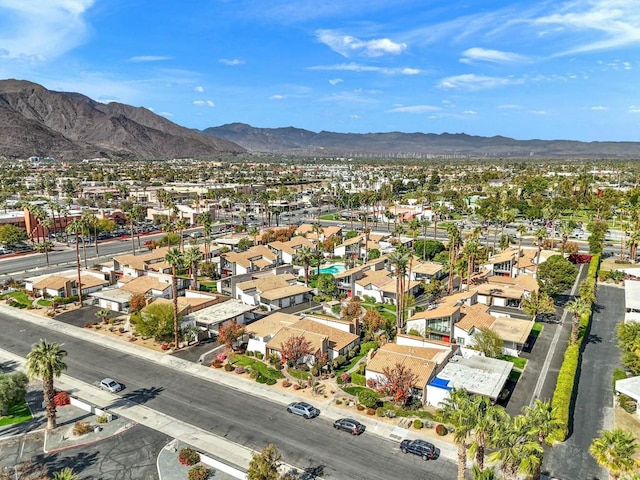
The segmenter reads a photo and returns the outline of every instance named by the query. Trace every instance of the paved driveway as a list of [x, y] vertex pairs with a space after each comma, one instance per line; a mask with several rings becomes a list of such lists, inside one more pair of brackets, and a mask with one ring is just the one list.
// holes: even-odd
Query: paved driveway
[[589, 445], [602, 429], [610, 429], [613, 425], [613, 399], [612, 380], [613, 370], [620, 365], [620, 353], [617, 347], [616, 326], [624, 317], [625, 306], [624, 289], [617, 287], [598, 285], [597, 302], [587, 343], [583, 353], [571, 435], [569, 439], [549, 450], [545, 458], [544, 469], [554, 478], [565, 480], [581, 479], [596, 480], [604, 480], [608, 478], [607, 473], [597, 465], [588, 452]]

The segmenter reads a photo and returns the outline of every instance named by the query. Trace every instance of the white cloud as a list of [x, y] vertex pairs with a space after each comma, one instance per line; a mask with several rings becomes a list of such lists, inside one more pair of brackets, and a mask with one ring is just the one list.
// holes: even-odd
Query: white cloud
[[0, 5], [0, 44], [4, 53], [0, 56], [10, 59], [33, 61], [41, 61], [53, 58], [63, 54], [84, 43], [89, 35], [89, 28], [83, 16], [94, 5], [94, 0], [49, 0], [45, 1], [1, 0]]
[[244, 64], [245, 62], [244, 60], [239, 58], [231, 59], [226, 59], [222, 58], [224, 59], [219, 59], [219, 62], [225, 65], [230, 66], [235, 66]]
[[524, 62], [528, 59], [521, 55], [509, 52], [474, 47], [468, 49], [463, 52], [463, 58], [459, 59], [461, 63], [471, 63], [474, 61], [482, 61], [496, 63], [517, 63]]
[[593, 106], [589, 108], [592, 110], [597, 111], [608, 110], [608, 107], [604, 106]]
[[347, 58], [353, 55], [357, 55], [369, 57], [378, 57], [388, 54], [397, 55], [405, 51], [407, 47], [407, 43], [398, 43], [386, 38], [367, 40], [362, 40], [356, 37], [349, 35], [344, 35], [331, 30], [317, 30], [316, 36], [320, 42], [325, 44], [334, 51]]
[[195, 91], [199, 93], [203, 93], [205, 91], [204, 87], [200, 86], [196, 86], [194, 89]]
[[202, 106], [215, 107], [215, 105], [213, 101], [209, 100], [196, 100], [191, 103], [196, 106]]
[[354, 63], [347, 64], [323, 65], [308, 67], [309, 70], [330, 71], [343, 71], [366, 72], [376, 72], [388, 75], [415, 75], [423, 72], [421, 70], [413, 68], [393, 68], [365, 65]]
[[163, 56], [143, 55], [145, 56], [138, 56], [130, 57], [129, 60], [130, 62], [139, 63], [143, 62], [147, 62], [164, 61], [169, 60], [173, 57]]
[[399, 105], [387, 111], [388, 112], [392, 112], [397, 113], [395, 112], [408, 113], [423, 113], [437, 111], [443, 110], [440, 107], [428, 105], [417, 105], [409, 106]]
[[529, 110], [528, 113], [535, 115], [543, 116], [547, 115], [547, 112], [543, 110]]
[[269, 97], [270, 100], [282, 100], [288, 97], [285, 95], [278, 94], [274, 94]]
[[640, 106], [633, 106], [633, 105], [628, 107], [628, 112], [631, 113], [640, 113]]
[[464, 74], [455, 76], [447, 77], [440, 81], [438, 85], [439, 88], [448, 89], [454, 89], [477, 90], [519, 84], [523, 83], [522, 79], [517, 79], [509, 77], [494, 77], [482, 75], [470, 74]]
[[173, 117], [174, 115], [173, 113], [167, 112], [160, 112], [159, 115], [166, 117]]
[[464, 113], [463, 114], [472, 116], [477, 114], [477, 112], [473, 110], [466, 110], [462, 112]]
[[513, 104], [505, 104], [497, 106], [498, 109], [511, 109], [515, 110], [518, 109], [522, 109], [522, 106]]
[[334, 78], [336, 79], [330, 79], [328, 82], [332, 85], [334, 86], [338, 84], [343, 82], [343, 79], [339, 78]]

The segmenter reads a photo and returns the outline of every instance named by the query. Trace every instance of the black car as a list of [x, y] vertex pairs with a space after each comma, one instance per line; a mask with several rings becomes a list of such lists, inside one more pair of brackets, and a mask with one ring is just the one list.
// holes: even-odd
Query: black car
[[406, 440], [406, 439], [401, 442], [400, 446], [400, 450], [405, 454], [410, 453], [419, 456], [426, 461], [432, 459], [437, 459], [439, 456], [440, 452], [441, 451], [428, 441], [416, 439], [417, 440]]
[[345, 431], [354, 435], [358, 435], [362, 434], [365, 430], [365, 426], [359, 422], [353, 419], [347, 418], [343, 418], [335, 421], [333, 427], [336, 429]]

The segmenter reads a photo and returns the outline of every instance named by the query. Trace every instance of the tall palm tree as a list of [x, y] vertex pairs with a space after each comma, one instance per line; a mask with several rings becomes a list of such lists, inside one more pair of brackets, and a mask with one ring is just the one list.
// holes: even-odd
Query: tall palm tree
[[536, 265], [540, 265], [540, 255], [541, 253], [543, 240], [547, 237], [547, 232], [546, 228], [542, 227], [539, 227], [534, 233], [534, 237], [536, 238], [537, 246], [537, 258]]
[[560, 233], [561, 237], [561, 254], [564, 255], [566, 245], [568, 241], [569, 235], [571, 235], [575, 227], [569, 222], [562, 222], [558, 228], [558, 232]]
[[50, 266], [49, 259], [49, 253], [52, 249], [53, 247], [53, 243], [48, 240], [46, 240], [40, 243], [34, 245], [38, 253], [44, 253], [46, 257], [46, 260], [47, 266]]
[[257, 237], [260, 233], [260, 231], [256, 226], [252, 226], [249, 230], [249, 235], [253, 237], [253, 244], [254, 246], [257, 245]]
[[484, 465], [485, 453], [494, 430], [503, 423], [509, 420], [508, 415], [502, 407], [493, 405], [489, 397], [482, 395], [476, 395], [469, 398], [471, 403], [470, 410], [473, 415], [473, 440], [469, 446], [469, 452], [475, 455], [476, 463], [480, 470], [484, 470]]
[[86, 224], [88, 229], [93, 231], [93, 237], [95, 244], [95, 250], [96, 256], [99, 255], [98, 238], [98, 227], [99, 223], [98, 219], [92, 212], [88, 211], [84, 211], [82, 215], [82, 219]]
[[396, 317], [397, 327], [400, 331], [404, 326], [404, 307], [405, 285], [405, 277], [410, 258], [410, 254], [406, 248], [401, 246], [389, 254], [388, 259], [389, 263], [393, 266], [396, 277]]
[[461, 240], [460, 231], [454, 223], [450, 223], [447, 225], [447, 229], [449, 248], [449, 271], [448, 286], [447, 290], [450, 295], [453, 290], [453, 279], [456, 261]]
[[[537, 398], [532, 406], [525, 406], [522, 410], [522, 418], [525, 425], [525, 429], [531, 437], [535, 440], [542, 446], [552, 444], [552, 440], [556, 434], [562, 431], [563, 426], [561, 421], [557, 418], [555, 409], [548, 402], [544, 402]], [[533, 476], [535, 480], [540, 479], [540, 466]]]
[[171, 265], [172, 269], [172, 296], [174, 311], [174, 342], [176, 351], [179, 347], [179, 340], [180, 332], [178, 318], [178, 305], [177, 282], [177, 273], [178, 269], [183, 267], [184, 263], [184, 258], [180, 250], [172, 247], [165, 256], [165, 261]]
[[610, 480], [617, 480], [623, 475], [632, 474], [639, 465], [637, 460], [633, 458], [638, 448], [638, 444], [631, 432], [619, 428], [615, 428], [611, 430], [604, 430], [600, 432], [600, 436], [594, 439], [589, 448], [589, 452], [599, 465], [608, 471]]
[[307, 246], [300, 247], [296, 253], [297, 260], [303, 265], [305, 282], [305, 286], [308, 286], [308, 278], [309, 268], [312, 260], [315, 256], [314, 252]]
[[33, 345], [31, 351], [27, 354], [26, 363], [27, 375], [31, 378], [38, 378], [42, 379], [43, 385], [43, 394], [46, 407], [47, 425], [47, 431], [56, 428], [56, 406], [54, 402], [55, 391], [54, 386], [54, 379], [60, 376], [67, 367], [63, 360], [67, 353], [58, 343], [51, 343], [46, 340], [41, 339], [39, 343]]
[[192, 278], [192, 290], [198, 290], [198, 278], [197, 276], [199, 263], [203, 260], [203, 255], [198, 246], [192, 246], [185, 252], [184, 257], [184, 264], [190, 267]]
[[183, 234], [187, 227], [186, 220], [182, 217], [175, 223], [175, 227], [180, 236], [180, 252], [184, 253], [184, 241]]
[[75, 235], [75, 249], [76, 257], [77, 281], [78, 305], [82, 306], [82, 294], [81, 271], [79, 249], [79, 235], [83, 232], [84, 226], [83, 222], [77, 218], [67, 225], [66, 230], [67, 235], [70, 233]]
[[441, 408], [436, 412], [436, 416], [439, 420], [450, 424], [455, 427], [454, 440], [457, 446], [458, 467], [457, 480], [464, 480], [465, 476], [467, 460], [468, 441], [474, 426], [474, 414], [472, 401], [468, 393], [463, 389], [455, 388], [449, 392], [449, 396], [441, 404]]
[[479, 242], [477, 237], [472, 236], [465, 243], [463, 247], [463, 255], [465, 255], [467, 259], [467, 291], [470, 291], [470, 286], [471, 278], [475, 270], [475, 260], [480, 251], [480, 247]]
[[517, 269], [517, 273], [519, 276], [520, 272], [520, 259], [522, 255], [522, 242], [523, 236], [528, 232], [527, 227], [523, 224], [519, 224], [516, 229], [518, 240], [518, 246]]
[[514, 480], [520, 475], [527, 477], [533, 476], [539, 471], [544, 451], [541, 445], [536, 441], [531, 439], [529, 434], [526, 429], [527, 425], [523, 420], [521, 415], [497, 426], [492, 435], [492, 444], [497, 449], [488, 456], [489, 462], [499, 464], [506, 479]]
[[578, 340], [578, 333], [580, 321], [582, 315], [590, 314], [592, 305], [589, 301], [581, 297], [577, 297], [566, 304], [564, 308], [573, 314], [572, 319], [571, 342], [574, 343]]

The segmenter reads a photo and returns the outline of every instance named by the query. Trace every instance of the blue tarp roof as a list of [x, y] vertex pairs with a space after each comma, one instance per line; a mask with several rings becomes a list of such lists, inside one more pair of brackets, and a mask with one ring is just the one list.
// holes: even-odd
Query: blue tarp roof
[[427, 385], [447, 390], [452, 390], [452, 387], [448, 386], [449, 380], [445, 380], [438, 377], [435, 377], [432, 382], [431, 382]]

